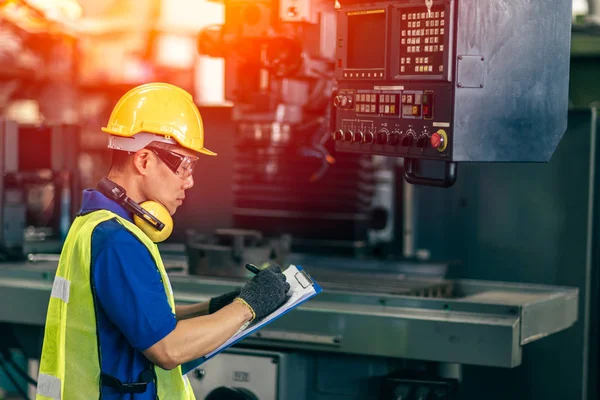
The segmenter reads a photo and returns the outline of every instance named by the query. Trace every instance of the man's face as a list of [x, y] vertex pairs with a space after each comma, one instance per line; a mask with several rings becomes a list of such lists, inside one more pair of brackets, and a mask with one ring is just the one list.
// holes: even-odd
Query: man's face
[[[194, 183], [193, 178], [191, 175], [185, 179], [183, 179], [169, 168], [161, 158], [155, 152], [150, 152], [149, 158], [148, 173], [144, 182], [146, 195], [149, 199], [157, 201], [164, 205], [172, 215], [176, 212], [177, 208], [182, 204], [185, 198], [185, 191], [193, 187]], [[198, 156], [193, 152], [178, 146], [169, 146], [167, 147], [161, 146], [163, 149], [172, 151], [182, 156], [188, 156], [194, 158]]]

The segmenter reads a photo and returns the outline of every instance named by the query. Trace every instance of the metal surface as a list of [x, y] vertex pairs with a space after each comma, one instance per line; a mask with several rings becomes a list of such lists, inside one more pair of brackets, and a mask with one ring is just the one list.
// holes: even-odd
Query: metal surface
[[291, 239], [287, 234], [277, 238], [264, 238], [261, 232], [255, 230], [233, 229], [217, 229], [213, 235], [200, 235], [192, 231], [188, 231], [185, 245], [185, 249], [188, 259], [190, 274], [202, 276], [247, 278], [253, 275], [243, 267], [246, 263], [261, 265], [266, 262], [284, 265], [289, 252]]
[[431, 279], [407, 277], [401, 274], [397, 274], [370, 272], [354, 272], [342, 271], [331, 269], [311, 269], [311, 276], [320, 283], [324, 289], [329, 290], [344, 291], [358, 293], [373, 293], [389, 295], [397, 295], [423, 297], [447, 298], [452, 297], [453, 285], [451, 281], [445, 281], [438, 279]]
[[593, 193], [590, 194], [591, 210], [589, 210], [588, 231], [589, 239], [587, 243], [589, 249], [586, 264], [585, 306], [586, 310], [584, 317], [589, 318], [585, 321], [583, 354], [584, 364], [583, 372], [581, 377], [583, 390], [586, 400], [597, 400], [600, 396], [600, 387], [596, 376], [599, 368], [600, 358], [599, 349], [600, 341], [598, 340], [599, 322], [597, 317], [600, 309], [598, 303], [600, 296], [600, 271], [594, 267], [600, 261], [600, 244], [598, 240], [594, 240], [600, 233], [600, 202], [598, 201], [597, 190], [600, 178], [600, 172], [597, 156], [600, 144], [598, 140], [598, 123], [600, 119], [599, 109], [600, 103], [596, 103], [592, 105], [591, 136], [594, 144], [590, 168], [590, 177], [595, 178], [590, 180], [590, 187], [594, 188]]
[[[243, 388], [252, 393], [257, 400], [303, 400], [307, 398], [308, 362], [307, 357], [298, 354], [267, 351], [258, 351], [247, 349], [229, 349], [217, 357], [213, 358], [189, 375], [192, 388], [197, 398], [202, 399], [218, 387]], [[248, 396], [248, 400], [254, 398]]]
[[[593, 200], [593, 213], [590, 212], [590, 190], [597, 191], [599, 174], [598, 158], [592, 159], [600, 144], [592, 141], [591, 122], [596, 120], [589, 109], [570, 109], [568, 130], [548, 164], [486, 164], [464, 165], [462, 178], [453, 189], [445, 190], [417, 187], [419, 222], [417, 246], [428, 249], [433, 258], [461, 259], [461, 263], [450, 269], [449, 279], [495, 280], [575, 287], [579, 289], [578, 320], [571, 329], [524, 346], [522, 366], [516, 370], [480, 369], [467, 366], [463, 368], [465, 400], [481, 399], [481, 393], [487, 393], [486, 400], [517, 399], [549, 399], [560, 398], [596, 400], [597, 386], [599, 281], [596, 266], [600, 259], [600, 241], [598, 235], [600, 224], [600, 204], [597, 194]], [[589, 87], [593, 87], [595, 75], [583, 72]], [[585, 396], [582, 382], [585, 378], [590, 384]], [[546, 382], [560, 382], [560, 387], [550, 386]], [[589, 321], [585, 322], [586, 308], [589, 308]], [[589, 338], [584, 328], [589, 323]], [[587, 258], [592, 251], [591, 265]], [[589, 181], [594, 170], [594, 182]], [[586, 302], [588, 286], [590, 298]], [[594, 227], [590, 236], [590, 223]]]
[[[62, 240], [80, 202], [79, 158], [80, 152], [79, 127], [72, 125], [45, 125], [19, 124], [14, 121], [3, 121], [0, 124], [0, 176], [2, 180], [0, 184], [0, 207], [3, 215], [0, 215], [0, 244], [5, 246], [4, 252], [10, 253], [10, 259], [24, 259], [25, 247], [44, 247], [48, 253], [51, 247], [61, 247]], [[51, 239], [55, 244], [50, 244]]]
[[[5, 232], [4, 219], [4, 186], [5, 164], [5, 159], [3, 155], [4, 150], [0, 150], [0, 214], [0, 250], [4, 243]], [[5, 132], [6, 128], [6, 122], [0, 120], [0, 145], [3, 149], [7, 146], [6, 142], [6, 136]]]
[[521, 161], [538, 162], [549, 161], [566, 130], [568, 106], [568, 86], [572, 8], [571, 2], [557, 0], [541, 3], [535, 0], [504, 0], [492, 2], [483, 2], [475, 0], [458, 1], [458, 10], [456, 55], [480, 55], [484, 58], [485, 83], [482, 89], [456, 88], [454, 114], [454, 145], [452, 159], [456, 161]]
[[457, 86], [461, 88], [474, 88], [479, 89], [484, 87], [485, 76], [484, 69], [484, 57], [480, 55], [462, 55], [458, 57], [457, 66]]
[[592, 16], [597, 17], [595, 18], [600, 18], [600, 0], [587, 0], [588, 6], [588, 13]]
[[[591, 290], [593, 283], [593, 266], [594, 250], [595, 227], [596, 202], [597, 184], [598, 179], [596, 171], [597, 165], [597, 132], [598, 110], [595, 106], [591, 108], [591, 115], [589, 177], [589, 181], [588, 206], [587, 210], [589, 217], [587, 223], [587, 231], [585, 273], [585, 282], [583, 290], [583, 350], [582, 354], [583, 360], [582, 383], [582, 399], [588, 399], [589, 388], [588, 387], [590, 364], [590, 359], [597, 363], [597, 357], [590, 357], [590, 348], [596, 348], [594, 345], [590, 346], [590, 339], [591, 327], [590, 318], [592, 311], [592, 295]], [[596, 387], [592, 391], [597, 397]]]
[[23, 243], [23, 233], [25, 225], [25, 207], [23, 204], [24, 200], [15, 178], [15, 173], [18, 172], [18, 126], [14, 121], [0, 120], [0, 260], [4, 258], [13, 259], [21, 259]]
[[[299, 308], [275, 321], [261, 331], [267, 338], [254, 336], [245, 339], [242, 344], [266, 347], [328, 351], [333, 353], [391, 357], [504, 367], [514, 367], [521, 364], [523, 345], [569, 327], [577, 320], [578, 291], [574, 289], [548, 286], [458, 281], [451, 282], [457, 297], [450, 299], [425, 298], [329, 289]], [[37, 264], [3, 264], [0, 270], [0, 320], [4, 322], [40, 325], [44, 324], [55, 264], [44, 262]], [[171, 280], [177, 302], [187, 303], [204, 301], [214, 295], [239, 287], [239, 282], [172, 275]], [[303, 335], [334, 336], [339, 343], [329, 344], [298, 340]], [[278, 331], [293, 336], [291, 341], [284, 336], [277, 336]], [[484, 293], [495, 293], [495, 297], [486, 297]]]
[[415, 196], [414, 186], [403, 180], [403, 196], [402, 198], [403, 212], [402, 216], [403, 226], [402, 236], [403, 240], [403, 255], [407, 258], [412, 258], [416, 252], [415, 246], [416, 226], [416, 219], [417, 215], [416, 212], [417, 208], [415, 205], [416, 201]]

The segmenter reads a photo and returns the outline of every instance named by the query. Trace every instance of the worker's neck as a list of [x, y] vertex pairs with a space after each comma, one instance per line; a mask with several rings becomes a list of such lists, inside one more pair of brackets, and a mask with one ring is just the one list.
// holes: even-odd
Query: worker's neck
[[139, 180], [135, 177], [124, 174], [119, 174], [110, 172], [107, 178], [125, 189], [127, 196], [137, 203], [141, 203], [146, 200], [141, 188]]

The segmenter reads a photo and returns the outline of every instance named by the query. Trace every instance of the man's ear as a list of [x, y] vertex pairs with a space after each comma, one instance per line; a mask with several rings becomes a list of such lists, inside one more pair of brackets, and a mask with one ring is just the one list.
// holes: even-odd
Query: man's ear
[[149, 168], [151, 167], [154, 160], [150, 155], [150, 151], [146, 149], [141, 149], [134, 154], [133, 161], [135, 169], [137, 170], [139, 174], [144, 176], [147, 175]]

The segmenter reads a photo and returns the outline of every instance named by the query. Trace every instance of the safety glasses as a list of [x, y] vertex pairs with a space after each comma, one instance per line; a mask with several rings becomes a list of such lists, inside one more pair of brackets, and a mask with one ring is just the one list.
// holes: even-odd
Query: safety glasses
[[194, 168], [198, 160], [198, 157], [187, 156], [165, 149], [153, 146], [148, 146], [146, 148], [154, 152], [161, 161], [178, 176], [183, 180], [187, 180], [193, 173]]

